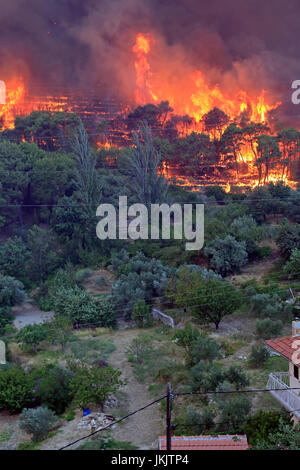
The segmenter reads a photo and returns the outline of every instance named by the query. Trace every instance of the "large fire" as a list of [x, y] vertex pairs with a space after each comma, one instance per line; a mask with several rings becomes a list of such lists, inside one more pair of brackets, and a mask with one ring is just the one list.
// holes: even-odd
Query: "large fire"
[[[188, 115], [195, 119], [196, 123], [201, 122], [203, 116], [211, 110], [216, 107], [223, 111], [229, 116], [232, 121], [238, 117], [241, 113], [246, 113], [253, 122], [265, 122], [267, 113], [272, 110], [277, 108], [281, 103], [273, 100], [268, 101], [266, 98], [266, 93], [263, 89], [257, 95], [257, 92], [250, 93], [244, 90], [239, 90], [236, 94], [233, 90], [230, 95], [226, 92], [221, 90], [218, 85], [211, 86], [203, 71], [196, 69], [189, 76], [185, 76], [183, 81], [182, 76], [185, 72], [178, 72], [178, 75], [173, 78], [172, 83], [166, 80], [162, 69], [155, 73], [151, 70], [150, 60], [151, 52], [151, 44], [156, 42], [150, 35], [144, 35], [139, 33], [136, 38], [136, 42], [132, 49], [137, 58], [134, 63], [136, 71], [136, 85], [135, 98], [137, 104], [144, 104], [150, 102], [158, 103], [162, 101], [168, 101], [177, 115]], [[165, 67], [168, 68], [168, 63], [164, 63]]]
[[[228, 116], [228, 120], [218, 132], [219, 139], [230, 123], [240, 123], [244, 118], [247, 123], [262, 123], [262, 134], [271, 133], [268, 127], [268, 113], [281, 104], [265, 90], [249, 89], [233, 89], [212, 82], [205, 70], [196, 69], [186, 71], [184, 65], [176, 64], [177, 68], [170, 80], [169, 66], [166, 56], [160, 59], [156, 39], [152, 35], [139, 33], [136, 37], [135, 42], [127, 51], [131, 56], [136, 78], [133, 100], [136, 106], [151, 103], [158, 105], [162, 102], [168, 102], [172, 110], [169, 112], [176, 123], [177, 136], [182, 137], [188, 136], [193, 132], [209, 134], [211, 141], [217, 137], [205, 125], [205, 116], [216, 107]], [[113, 113], [111, 103], [104, 111], [100, 100], [92, 102], [86, 97], [76, 101], [76, 97], [62, 93], [54, 96], [47, 92], [44, 96], [33, 96], [27, 91], [23, 80], [14, 78], [6, 83], [7, 93], [5, 105], [0, 105], [0, 129], [13, 129], [16, 115], [25, 116], [35, 110], [74, 112], [87, 117], [87, 123], [93, 121], [93, 131], [110, 118], [110, 124], [107, 130], [98, 132], [94, 139], [98, 147], [107, 150], [132, 145], [132, 130], [127, 126], [125, 117], [129, 111], [129, 105], [115, 106]], [[208, 184], [220, 183], [228, 193], [234, 185], [252, 187], [274, 181], [283, 181], [293, 186], [288, 168], [277, 168], [274, 164], [268, 173], [258, 172], [257, 159], [257, 144], [245, 138], [237, 152], [236, 161], [241, 170], [232, 169], [230, 174], [226, 169], [226, 161], [221, 162], [218, 169], [208, 172], [205, 177]], [[197, 188], [197, 179], [180, 173], [180, 178], [184, 185]], [[176, 168], [168, 168], [164, 162], [163, 172], [168, 178], [179, 177]], [[167, 120], [165, 116], [161, 123], [162, 131]]]

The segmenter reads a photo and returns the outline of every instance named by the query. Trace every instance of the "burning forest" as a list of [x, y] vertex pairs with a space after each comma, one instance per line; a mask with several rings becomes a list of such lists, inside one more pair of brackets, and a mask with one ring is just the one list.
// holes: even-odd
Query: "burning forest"
[[[121, 11], [101, 1], [93, 18], [88, 4], [84, 11], [80, 11], [77, 28], [68, 27], [68, 10], [61, 12], [57, 4], [53, 10], [53, 17], [44, 17], [47, 33], [43, 38], [44, 47], [51, 53], [47, 65], [29, 36], [26, 45], [19, 48], [16, 54], [15, 43], [0, 51], [8, 64], [1, 69], [7, 87], [6, 104], [0, 106], [0, 120], [3, 134], [6, 138], [35, 141], [43, 147], [49, 148], [49, 142], [58, 136], [45, 134], [36, 141], [34, 134], [22, 132], [22, 118], [38, 112], [76, 114], [82, 119], [95, 146], [109, 155], [117, 154], [120, 149], [132, 145], [132, 138], [142, 122], [147, 122], [163, 158], [161, 170], [165, 176], [193, 189], [204, 184], [221, 184], [228, 192], [234, 187], [253, 187], [271, 182], [282, 181], [296, 188], [300, 172], [300, 142], [299, 125], [288, 101], [290, 83], [286, 77], [286, 91], [278, 71], [283, 65], [288, 78], [295, 69], [295, 57], [291, 46], [289, 57], [281, 57], [277, 45], [270, 47], [258, 21], [256, 34], [261, 43], [251, 44], [253, 32], [249, 32], [249, 41], [245, 43], [245, 35], [238, 27], [234, 38], [228, 38], [221, 17], [214, 18], [214, 29], [209, 30], [199, 21], [195, 23], [185, 11], [182, 22], [191, 27], [184, 41], [178, 42], [171, 27], [151, 24], [152, 12], [149, 2], [144, 2], [143, 21], [138, 21], [134, 29], [129, 23], [130, 13], [137, 17], [139, 8], [135, 1], [118, 2]], [[78, 44], [73, 64], [68, 61], [63, 67], [60, 52], [54, 54], [53, 48], [61, 43], [64, 38], [61, 55], [70, 53], [70, 37]], [[173, 23], [184, 27], [175, 13], [186, 3], [193, 12], [194, 2], [176, 2], [172, 16]], [[104, 11], [107, 22], [98, 35], [95, 27], [97, 19]], [[40, 71], [36, 74], [34, 62], [40, 59]], [[102, 62], [102, 68], [95, 60], [97, 52]], [[54, 19], [54, 12], [64, 16], [64, 23], [61, 17]], [[237, 46], [240, 39], [245, 49]], [[84, 50], [89, 51], [84, 61]], [[248, 4], [249, 16], [253, 13]]]

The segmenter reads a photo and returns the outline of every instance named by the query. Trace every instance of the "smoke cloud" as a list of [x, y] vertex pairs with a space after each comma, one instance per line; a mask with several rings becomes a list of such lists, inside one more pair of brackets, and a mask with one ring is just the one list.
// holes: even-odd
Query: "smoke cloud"
[[16, 75], [23, 75], [33, 90], [48, 86], [87, 89], [99, 84], [104, 94], [118, 95], [125, 99], [132, 99], [135, 86], [134, 58], [131, 50], [138, 32], [148, 33], [155, 38], [152, 48], [151, 64], [154, 80], [158, 80], [157, 72], [163, 70], [164, 77], [171, 85], [174, 80], [184, 81], [183, 69], [187, 76], [197, 69], [203, 72], [212, 84], [219, 84], [222, 89], [234, 91], [243, 88], [257, 88], [269, 90], [287, 106], [290, 99], [290, 84], [299, 77], [298, 52], [300, 4], [298, 0], [242, 0], [163, 0], [68, 0], [11, 0], [0, 0], [0, 79], [6, 79]]

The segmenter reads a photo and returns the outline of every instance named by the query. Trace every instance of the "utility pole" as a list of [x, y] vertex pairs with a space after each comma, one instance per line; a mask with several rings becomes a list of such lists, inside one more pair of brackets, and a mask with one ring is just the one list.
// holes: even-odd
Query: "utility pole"
[[172, 399], [172, 392], [171, 385], [172, 384], [168, 383], [167, 388], [167, 401], [166, 420], [166, 450], [171, 450], [171, 440], [172, 436], [171, 427], [171, 419]]

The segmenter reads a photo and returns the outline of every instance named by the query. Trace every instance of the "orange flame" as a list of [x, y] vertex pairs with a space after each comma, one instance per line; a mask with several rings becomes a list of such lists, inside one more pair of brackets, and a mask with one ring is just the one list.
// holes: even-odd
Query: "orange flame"
[[[186, 74], [184, 68], [177, 71], [178, 73], [170, 81], [164, 70], [168, 68], [168, 64], [165, 60], [160, 64], [160, 68], [155, 67], [155, 75], [151, 70], [151, 43], [155, 42], [151, 36], [140, 33], [136, 37], [136, 42], [132, 49], [136, 57], [135, 63], [137, 88], [135, 92], [135, 99], [137, 104], [145, 104], [152, 101], [153, 102], [168, 101], [173, 108], [176, 115], [188, 115], [194, 118], [196, 123], [201, 123], [203, 116], [215, 107], [219, 108], [227, 114], [232, 122], [236, 120], [242, 113], [246, 114], [249, 120], [257, 122], [266, 122], [268, 112], [278, 107], [282, 103], [276, 102], [268, 102], [266, 96], [266, 92], [263, 90], [258, 93], [253, 91], [249, 93], [244, 90], [236, 91], [232, 90], [231, 97], [228, 91], [222, 90], [218, 84], [212, 86], [202, 70], [196, 70], [191, 74]], [[200, 124], [197, 129], [200, 133], [202, 129]]]

